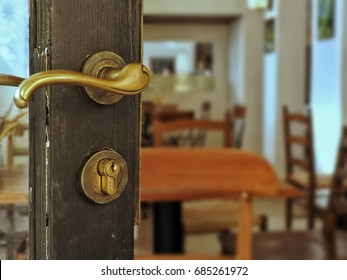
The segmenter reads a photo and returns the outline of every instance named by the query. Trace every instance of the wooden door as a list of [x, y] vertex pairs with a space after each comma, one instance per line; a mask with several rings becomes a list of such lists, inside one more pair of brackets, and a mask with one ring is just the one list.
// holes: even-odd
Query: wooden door
[[[30, 153], [30, 259], [133, 259], [133, 229], [137, 214], [139, 175], [139, 126], [140, 96], [123, 97], [118, 103], [111, 105], [100, 105], [92, 101], [78, 86], [58, 85], [38, 90], [30, 102]], [[121, 56], [126, 63], [141, 62], [142, 36], [142, 0], [137, 0], [30, 0], [30, 73], [53, 69], [80, 71], [83, 62], [87, 56], [99, 51], [112, 51]], [[111, 148], [121, 154], [127, 163], [129, 176], [127, 185], [122, 195], [111, 203], [101, 205], [88, 201], [78, 188], [81, 169], [88, 158], [96, 152], [105, 148]]]

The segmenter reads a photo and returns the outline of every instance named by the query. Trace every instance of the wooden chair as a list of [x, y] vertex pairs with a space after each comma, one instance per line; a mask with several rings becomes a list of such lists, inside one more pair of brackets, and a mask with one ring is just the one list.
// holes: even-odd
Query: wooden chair
[[29, 152], [28, 147], [18, 147], [15, 143], [15, 138], [20, 138], [24, 136], [25, 132], [27, 132], [29, 127], [27, 123], [20, 120], [24, 117], [29, 113], [26, 111], [19, 114], [12, 118], [7, 117], [0, 117], [0, 141], [4, 138], [8, 138], [7, 145], [7, 165], [10, 169], [14, 163], [14, 156], [28, 156]]
[[142, 147], [146, 147], [153, 146], [153, 138], [152, 127], [153, 119], [156, 119], [160, 121], [170, 121], [183, 118], [194, 118], [194, 112], [189, 110], [190, 111], [179, 111], [176, 105], [171, 104], [165, 105], [155, 106], [154, 102], [148, 101], [142, 101], [142, 143]]
[[[194, 147], [204, 147], [206, 142], [207, 130], [202, 128], [203, 129], [198, 129], [193, 135], [193, 129], [190, 130], [190, 134], [186, 137], [186, 142], [190, 141], [189, 142], [189, 146]], [[205, 121], [210, 120], [211, 108], [211, 103], [205, 100], [202, 104], [201, 108], [201, 112], [199, 120], [201, 120]]]
[[286, 172], [285, 182], [293, 186], [306, 191], [307, 195], [305, 199], [300, 198], [299, 200], [289, 199], [286, 203], [286, 228], [291, 230], [293, 215], [293, 203], [295, 202], [305, 208], [307, 213], [307, 225], [308, 229], [314, 229], [314, 217], [323, 217], [328, 204], [328, 195], [330, 184], [328, 177], [316, 177], [315, 168], [314, 149], [313, 142], [312, 119], [310, 109], [306, 114], [294, 112], [289, 112], [285, 105], [283, 108], [284, 136]]
[[188, 134], [194, 129], [200, 130], [211, 131], [222, 131], [224, 138], [224, 147], [231, 147], [232, 144], [231, 139], [232, 130], [231, 132], [231, 124], [230, 120], [227, 116], [223, 121], [200, 120], [196, 120], [189, 118], [181, 118], [176, 120], [170, 121], [161, 121], [157, 119], [153, 120], [154, 146], [158, 147], [165, 145], [165, 134], [167, 133], [178, 132], [180, 136], [185, 130]]
[[178, 110], [178, 106], [175, 104], [160, 104], [155, 106], [155, 111], [158, 113], [165, 112], [163, 113], [170, 112], [177, 112]]
[[[157, 109], [156, 109], [153, 115], [153, 123], [158, 122], [169, 122], [178, 120], [183, 119], [194, 119], [195, 114], [193, 110], [178, 110], [176, 106], [170, 105], [162, 105]], [[188, 134], [182, 135], [177, 133], [174, 135], [170, 135], [166, 140], [166, 145], [175, 146], [180, 146], [187, 142], [188, 138]], [[153, 126], [153, 134], [155, 129]]]
[[[260, 156], [243, 151], [230, 149], [192, 148], [162, 148], [143, 148], [141, 156], [141, 201], [153, 202], [192, 201], [211, 199], [236, 199], [240, 201], [238, 214], [230, 212], [228, 216], [232, 221], [234, 215], [238, 215], [237, 253], [236, 258], [241, 259], [250, 259], [252, 255], [252, 236], [253, 218], [251, 201], [253, 196], [275, 196], [279, 194], [279, 182], [272, 167]], [[215, 256], [186, 254], [175, 256], [164, 254], [165, 255], [136, 256], [137, 259], [212, 259], [219, 258], [224, 259], [236, 257], [222, 255]]]
[[26, 131], [27, 133], [29, 128], [28, 124], [24, 123], [18, 123], [18, 125], [14, 131], [8, 136], [7, 151], [7, 164], [9, 168], [13, 167], [15, 157], [28, 157], [29, 155], [29, 147], [27, 146], [18, 146], [15, 144], [16, 138], [18, 139], [23, 137]]
[[[340, 231], [336, 230], [336, 221], [338, 216], [342, 214], [347, 215], [347, 200], [346, 191], [344, 187], [344, 183], [347, 178], [347, 126], [342, 129], [340, 144], [334, 174], [331, 183], [331, 191], [328, 200], [328, 207], [325, 213], [323, 226], [321, 230], [311, 230], [291, 231], [264, 233], [258, 233], [253, 235], [253, 259], [263, 259], [300, 260], [304, 259], [309, 260], [336, 259], [347, 259], [347, 231]], [[233, 240], [229, 238], [229, 245], [232, 246]]]
[[[179, 111], [176, 104], [170, 104], [156, 105], [152, 102], [148, 101], [142, 103], [142, 140], [141, 147], [150, 147], [154, 145], [153, 134], [153, 123], [157, 121], [164, 122], [169, 122], [174, 120], [183, 119], [194, 119], [194, 112], [190, 110], [186, 111]], [[147, 213], [150, 206], [148, 203], [141, 203], [141, 209], [142, 217], [145, 218], [147, 217]], [[171, 145], [177, 145], [182, 140], [179, 135], [175, 135], [175, 137], [171, 137], [168, 141]]]

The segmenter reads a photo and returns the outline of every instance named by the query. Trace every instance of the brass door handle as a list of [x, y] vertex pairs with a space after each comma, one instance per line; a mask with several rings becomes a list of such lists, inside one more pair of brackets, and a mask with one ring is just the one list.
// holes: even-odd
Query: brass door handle
[[0, 85], [19, 86], [14, 97], [14, 102], [17, 107], [22, 108], [26, 107], [34, 91], [42, 87], [50, 85], [65, 84], [85, 87], [85, 90], [90, 97], [99, 104], [112, 104], [118, 101], [125, 95], [131, 95], [138, 94], [145, 90], [148, 86], [150, 81], [150, 72], [147, 67], [139, 63], [134, 63], [126, 65], [122, 58], [111, 52], [104, 51], [92, 55], [87, 58], [84, 63], [81, 72], [77, 72], [65, 70], [49, 70], [32, 75], [26, 79], [8, 75], [0, 75]]

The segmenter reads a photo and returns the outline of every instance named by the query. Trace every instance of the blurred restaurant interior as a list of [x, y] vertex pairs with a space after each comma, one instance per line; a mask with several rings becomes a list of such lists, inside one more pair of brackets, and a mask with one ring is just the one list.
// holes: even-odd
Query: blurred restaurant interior
[[[140, 184], [141, 210], [141, 223], [135, 226], [134, 249], [135, 259], [170, 258], [174, 252], [177, 259], [208, 258], [234, 259], [347, 259], [347, 189], [344, 188], [347, 144], [347, 80], [343, 77], [347, 71], [347, 1], [340, 0], [143, 0], [143, 62], [152, 72], [152, 82], [142, 95], [141, 145], [143, 158]], [[21, 168], [29, 163], [29, 124], [28, 111], [20, 110], [11, 105], [14, 88], [0, 86], [0, 217], [0, 259], [26, 259], [28, 252], [28, 196], [18, 195], [16, 201], [6, 202], [6, 173], [15, 172], [22, 183], [27, 181], [28, 173]], [[0, 0], [0, 72], [25, 77], [29, 76], [28, 33], [28, 0]], [[170, 185], [170, 178], [174, 182], [171, 187], [181, 191], [183, 197], [170, 198], [146, 189], [155, 180], [158, 185]], [[146, 150], [162, 150], [163, 171], [160, 176], [148, 165], [157, 158]], [[206, 192], [195, 197], [193, 193], [197, 185]], [[228, 185], [235, 185], [234, 191], [224, 187]], [[170, 175], [184, 178], [176, 181]], [[219, 155], [216, 150], [226, 152]]]

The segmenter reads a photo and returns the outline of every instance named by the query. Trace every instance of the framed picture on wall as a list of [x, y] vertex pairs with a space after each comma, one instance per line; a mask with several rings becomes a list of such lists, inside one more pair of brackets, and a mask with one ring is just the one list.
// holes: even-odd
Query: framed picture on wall
[[273, 19], [269, 19], [265, 21], [265, 52], [267, 53], [271, 53], [275, 51], [275, 20]]
[[321, 40], [332, 38], [334, 34], [334, 0], [319, 0], [318, 13], [318, 39]]
[[211, 42], [197, 42], [195, 46], [195, 72], [203, 74], [212, 73], [213, 67], [213, 46]]

